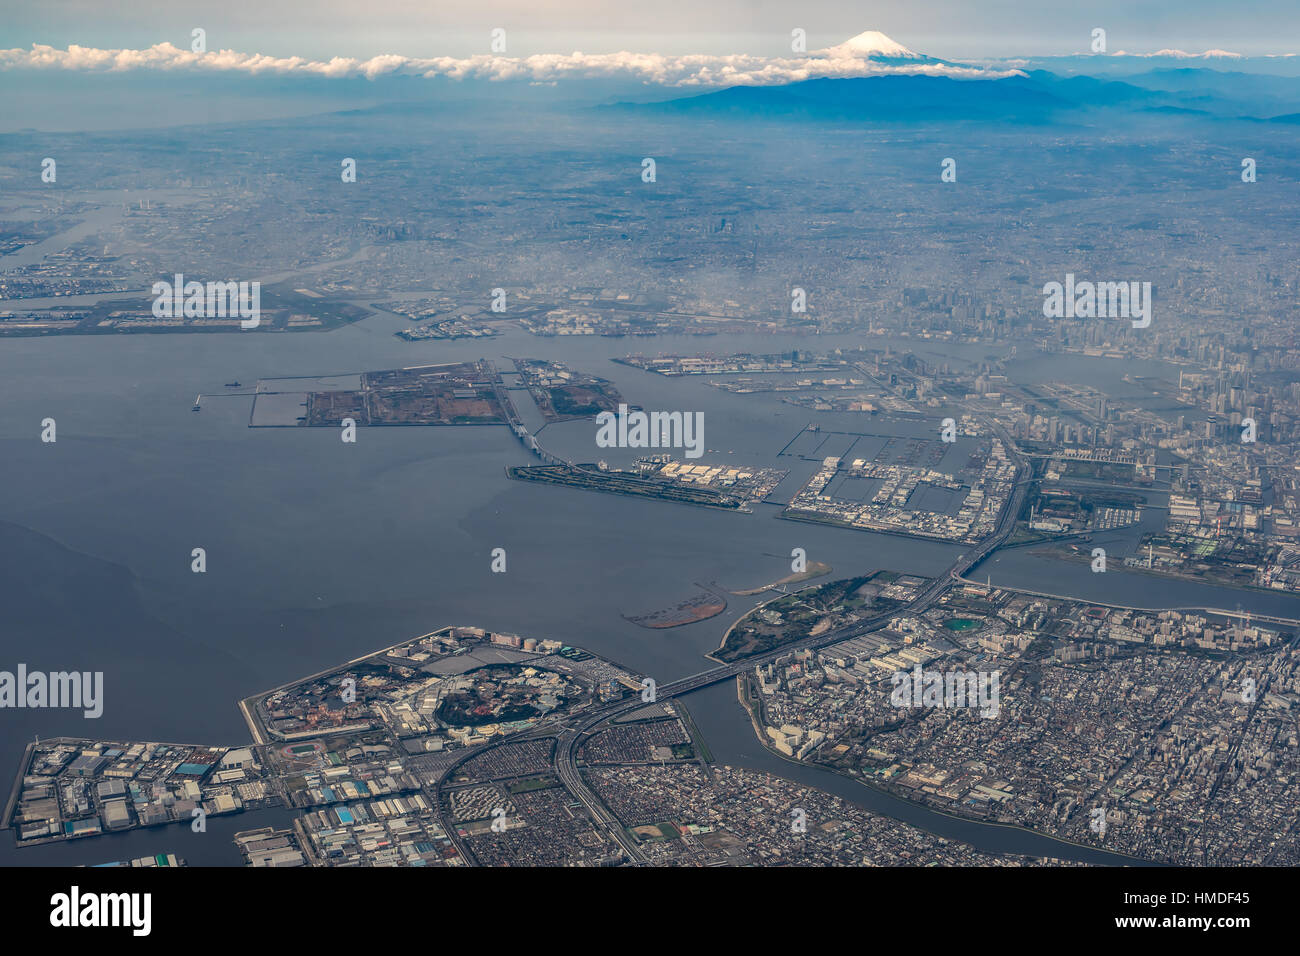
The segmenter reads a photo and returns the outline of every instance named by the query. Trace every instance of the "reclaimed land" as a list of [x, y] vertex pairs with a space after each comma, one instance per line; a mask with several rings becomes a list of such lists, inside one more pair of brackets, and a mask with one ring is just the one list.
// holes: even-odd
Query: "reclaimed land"
[[811, 561], [804, 572], [793, 573], [774, 582], [759, 587], [742, 590], [734, 590], [729, 593], [738, 596], [752, 596], [768, 590], [774, 590], [791, 584], [795, 584], [830, 573], [832, 569], [831, 565], [817, 561]]
[[562, 485], [610, 493], [659, 499], [727, 510], [741, 510], [744, 503], [742, 498], [705, 488], [690, 488], [672, 483], [642, 478], [619, 472], [603, 472], [559, 465], [512, 466], [506, 469], [508, 477], [512, 479]]
[[702, 592], [672, 607], [635, 616], [623, 615], [624, 619], [639, 626], [650, 629], [667, 629], [706, 620], [723, 613], [727, 607], [727, 601], [719, 595]]
[[[839, 626], [834, 620], [837, 611], [869, 610], [875, 614], [904, 606], [898, 599], [879, 597], [880, 587], [893, 582], [899, 576], [893, 572], [877, 571], [867, 575], [822, 583], [786, 593], [757, 605], [736, 620], [724, 635], [718, 648], [706, 657], [727, 665], [818, 634], [820, 628]], [[778, 619], [770, 622], [764, 615], [776, 611]]]

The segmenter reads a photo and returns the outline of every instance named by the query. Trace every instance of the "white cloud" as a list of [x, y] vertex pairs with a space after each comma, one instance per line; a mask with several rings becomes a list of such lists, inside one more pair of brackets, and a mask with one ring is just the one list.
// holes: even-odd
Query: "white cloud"
[[1176, 49], [1163, 49], [1152, 53], [1129, 53], [1125, 51], [1119, 51], [1113, 56], [1133, 56], [1143, 58], [1201, 59], [1221, 58], [1232, 59], [1245, 59], [1242, 54], [1215, 49], [1207, 50], [1202, 53], [1192, 53]]
[[325, 61], [276, 57], [225, 50], [198, 54], [164, 42], [142, 50], [91, 48], [73, 45], [64, 50], [44, 45], [0, 51], [0, 69], [58, 69], [89, 72], [122, 72], [136, 70], [269, 74], [375, 78], [394, 74], [457, 79], [516, 80], [549, 84], [572, 78], [625, 77], [653, 85], [687, 87], [782, 84], [810, 79], [899, 74], [993, 78], [1015, 75], [1015, 69], [992, 69], [947, 63], [918, 56], [878, 34], [869, 35], [882, 40], [862, 43], [860, 38], [803, 56], [766, 57], [743, 54], [676, 56], [628, 52], [601, 54], [541, 54], [520, 58], [491, 56], [416, 58], [390, 54], [364, 59], [337, 57]]

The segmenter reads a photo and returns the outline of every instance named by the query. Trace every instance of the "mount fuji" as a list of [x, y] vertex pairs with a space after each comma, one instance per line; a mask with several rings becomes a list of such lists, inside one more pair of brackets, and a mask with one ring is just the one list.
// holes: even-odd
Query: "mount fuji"
[[913, 51], [894, 40], [885, 34], [877, 31], [865, 31], [839, 44], [816, 52], [817, 55], [832, 59], [848, 59], [867, 60], [883, 63], [935, 63], [943, 61]]
[[[1249, 105], [1225, 101], [1223, 92], [1208, 85], [1219, 73], [1196, 74], [1197, 82], [1174, 83], [1167, 75], [1148, 73], [1125, 82], [1079, 74], [1063, 76], [1041, 69], [996, 70], [935, 58], [912, 50], [879, 31], [864, 31], [834, 46], [808, 52], [803, 77], [790, 82], [743, 83], [715, 91], [640, 106], [650, 112], [723, 117], [890, 123], [983, 122], [1006, 125], [1096, 122], [1100, 111], [1115, 119], [1122, 114], [1147, 123], [1157, 116], [1250, 119]], [[1262, 112], [1280, 122], [1292, 122], [1294, 95], [1288, 101], [1274, 96]], [[1103, 66], [1115, 58], [1093, 57], [1090, 63]]]

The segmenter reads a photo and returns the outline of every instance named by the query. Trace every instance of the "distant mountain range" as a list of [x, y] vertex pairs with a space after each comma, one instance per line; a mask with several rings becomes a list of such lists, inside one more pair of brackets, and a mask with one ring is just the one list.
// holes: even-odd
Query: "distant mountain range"
[[[650, 103], [616, 103], [612, 108], [661, 115], [861, 121], [893, 123], [968, 121], [1022, 124], [1086, 121], [1097, 111], [1150, 117], [1156, 115], [1293, 123], [1300, 104], [1300, 77], [1277, 74], [1300, 64], [1293, 57], [1251, 58], [1217, 50], [1195, 55], [1169, 49], [1152, 54], [1123, 54], [967, 62], [941, 60], [911, 50], [882, 33], [869, 30], [837, 45], [807, 54], [816, 65], [858, 63], [882, 67], [877, 75], [832, 75], [786, 83], [748, 84]], [[1241, 72], [1258, 63], [1259, 72]]]
[[1179, 51], [949, 61], [914, 51], [878, 31], [866, 31], [826, 48], [769, 55], [734, 53], [676, 55], [632, 52], [542, 54], [519, 57], [485, 54], [459, 58], [388, 55], [315, 61], [224, 50], [199, 56], [166, 42], [143, 50], [110, 50], [77, 46], [0, 50], [0, 74], [5, 77], [9, 114], [0, 120], [0, 129], [121, 128], [219, 120], [267, 119], [348, 109], [390, 114], [444, 110], [587, 107], [638, 116], [797, 119], [900, 124], [969, 121], [1003, 125], [1087, 124], [1123, 116], [1136, 123], [1159, 117], [1294, 124], [1300, 111], [1300, 56], [1245, 57], [1218, 49], [1192, 55]]
[[620, 103], [611, 108], [658, 115], [769, 118], [896, 123], [968, 121], [1019, 124], [1089, 121], [1099, 112], [1134, 116], [1179, 115], [1209, 119], [1292, 122], [1300, 104], [1300, 79], [1188, 69], [1153, 71], [1121, 81], [1087, 76], [1061, 76], [1041, 69], [1007, 77], [962, 79], [922, 74], [902, 74], [841, 78], [822, 78], [776, 86], [734, 86], [727, 89], [652, 103]]

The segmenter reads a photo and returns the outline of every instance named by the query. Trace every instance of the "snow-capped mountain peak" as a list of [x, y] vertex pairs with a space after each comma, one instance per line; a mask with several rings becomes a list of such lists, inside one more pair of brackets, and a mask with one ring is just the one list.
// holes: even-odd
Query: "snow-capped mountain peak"
[[866, 31], [824, 51], [832, 57], [850, 57], [859, 59], [878, 58], [924, 59], [923, 55], [914, 52], [879, 31]]

